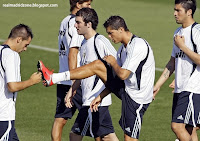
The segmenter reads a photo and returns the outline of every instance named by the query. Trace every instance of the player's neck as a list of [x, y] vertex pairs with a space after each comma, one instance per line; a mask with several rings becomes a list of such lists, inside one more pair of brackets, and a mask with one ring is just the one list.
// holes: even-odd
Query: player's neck
[[131, 32], [128, 31], [124, 33], [123, 38], [121, 43], [123, 43], [125, 47], [126, 47], [129, 42], [131, 39], [133, 35]]
[[182, 28], [185, 28], [193, 24], [195, 21], [193, 18], [190, 19], [182, 23]]
[[86, 33], [88, 34], [83, 35], [86, 40], [87, 40], [96, 35], [96, 31], [92, 29], [93, 30], [89, 30], [91, 31]]

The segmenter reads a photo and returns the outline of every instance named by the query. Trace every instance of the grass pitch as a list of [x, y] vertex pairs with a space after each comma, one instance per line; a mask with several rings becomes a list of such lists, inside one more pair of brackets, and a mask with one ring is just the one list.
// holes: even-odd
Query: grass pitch
[[[99, 25], [97, 31], [107, 37], [105, 30], [102, 25], [107, 18], [112, 15], [121, 15], [126, 21], [130, 31], [137, 35], [146, 39], [150, 44], [153, 49], [156, 62], [156, 67], [163, 68], [169, 59], [171, 54], [173, 35], [174, 30], [179, 26], [175, 22], [173, 14], [174, 0], [170, 1], [166, 0], [108, 0], [93, 0], [92, 7], [97, 11], [99, 18]], [[0, 39], [6, 39], [12, 27], [20, 23], [28, 24], [32, 29], [35, 35], [31, 44], [43, 46], [50, 48], [57, 49], [57, 38], [59, 26], [62, 19], [69, 14], [69, 1], [57, 0], [42, 0], [38, 1], [32, 0], [27, 1], [23, 0], [0, 0], [0, 24], [1, 30], [0, 35]], [[16, 130], [21, 141], [47, 141], [51, 140], [50, 134], [55, 112], [56, 102], [56, 85], [48, 88], [43, 87], [41, 83], [18, 93], [18, 97], [16, 107]], [[150, 105], [144, 116], [140, 139], [142, 141], [171, 141], [175, 140], [175, 136], [170, 128], [172, 99], [173, 95], [170, 88], [167, 87], [172, 80], [172, 76], [162, 88], [155, 100]], [[22, 80], [28, 79], [33, 72], [37, 71], [36, 66], [37, 60], [42, 59], [48, 67], [55, 69], [56, 73], [58, 70], [58, 54], [29, 48], [27, 52], [21, 54], [21, 70]], [[113, 103], [110, 107], [110, 111], [115, 129], [117, 135], [120, 141], [123, 141], [123, 133], [118, 123], [121, 114], [121, 101], [113, 95]], [[58, 4], [58, 8], [5, 8], [1, 5], [9, 3], [35, 3], [42, 4], [46, 3], [51, 4]], [[68, 136], [72, 125], [73, 125], [76, 115], [66, 124], [68, 125], [64, 127], [62, 140], [69, 140]], [[200, 23], [200, 13], [198, 8], [195, 14], [195, 19]], [[156, 74], [156, 81], [161, 74], [162, 73], [157, 71]], [[85, 136], [84, 141], [92, 141], [93, 139], [86, 137]], [[200, 0], [197, 0], [198, 7], [200, 7]], [[112, 44], [117, 48], [120, 46]]]

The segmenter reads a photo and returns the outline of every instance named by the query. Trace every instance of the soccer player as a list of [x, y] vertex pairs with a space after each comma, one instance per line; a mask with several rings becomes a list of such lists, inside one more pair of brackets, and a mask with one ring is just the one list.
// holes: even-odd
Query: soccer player
[[19, 24], [12, 29], [9, 35], [7, 40], [5, 41], [3, 45], [0, 45], [0, 141], [13, 141], [13, 140], [17, 141], [19, 140], [17, 134], [15, 130], [15, 105], [17, 96], [17, 92], [40, 82], [42, 76], [40, 72], [38, 74], [37, 72], [33, 73], [29, 79], [25, 81], [21, 81], [20, 68], [20, 58], [19, 54], [22, 52], [27, 50], [27, 46], [29, 45], [33, 37], [32, 31], [31, 30], [28, 26], [23, 24]]
[[[62, 72], [74, 69], [80, 64], [80, 58], [76, 57], [78, 56], [79, 48], [84, 38], [83, 36], [79, 35], [78, 34], [76, 28], [74, 27], [75, 21], [75, 15], [80, 9], [84, 7], [88, 7], [91, 8], [91, 4], [92, 0], [70, 0], [70, 10], [71, 14], [64, 18], [61, 23], [59, 31], [58, 39], [59, 55], [59, 72]], [[63, 81], [57, 84], [57, 105], [56, 110], [55, 117], [51, 133], [52, 141], [61, 141], [62, 133], [63, 128], [67, 122], [68, 119], [72, 118], [77, 108], [80, 109], [82, 104], [81, 94], [81, 90], [77, 90], [77, 93], [73, 100], [74, 106], [71, 108], [67, 108], [65, 105], [64, 100], [65, 96], [72, 84], [72, 81]]]
[[[200, 73], [199, 67], [200, 63], [200, 25], [196, 23], [193, 17], [196, 9], [196, 0], [175, 0], [174, 14], [175, 18], [177, 24], [181, 24], [181, 27], [177, 28], [174, 34], [174, 42], [171, 57], [162, 74], [159, 79], [156, 83], [154, 87], [154, 97], [158, 93], [161, 87], [174, 71], [175, 69], [175, 86], [173, 102], [172, 111], [172, 119], [171, 126], [173, 131], [177, 137], [181, 141], [187, 141], [191, 140], [195, 141], [199, 139], [196, 134], [196, 130], [194, 129], [200, 122], [198, 117], [200, 116], [200, 84], [199, 86], [200, 80], [199, 81]], [[191, 137], [191, 134], [196, 135], [196, 139], [193, 137]]]
[[[145, 112], [152, 100], [153, 96], [153, 87], [155, 75], [155, 63], [154, 59], [153, 52], [148, 42], [143, 39], [136, 36], [130, 32], [123, 18], [119, 16], [112, 16], [104, 23], [104, 27], [105, 27], [110, 39], [115, 43], [122, 43], [122, 44], [117, 53], [117, 60], [111, 55], [104, 56], [104, 60], [97, 60], [76, 69], [63, 73], [63, 75], [59, 77], [61, 82], [62, 80], [75, 79], [81, 79], [89, 77], [95, 75], [99, 76], [105, 84], [106, 88], [91, 104], [91, 108], [95, 111], [100, 110], [98, 106], [104, 98], [110, 91], [116, 94], [122, 101], [122, 112], [120, 122], [120, 124], [124, 132], [124, 141], [137, 141], [139, 137], [142, 121], [143, 116]], [[45, 77], [48, 84], [54, 80], [54, 73]], [[43, 73], [49, 72], [43, 65]]]

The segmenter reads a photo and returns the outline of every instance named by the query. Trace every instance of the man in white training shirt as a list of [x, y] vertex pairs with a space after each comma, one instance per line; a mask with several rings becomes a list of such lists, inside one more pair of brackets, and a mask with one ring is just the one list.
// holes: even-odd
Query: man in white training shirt
[[29, 79], [25, 81], [21, 81], [20, 68], [20, 58], [19, 53], [20, 53], [27, 50], [27, 47], [30, 43], [33, 37], [32, 31], [31, 30], [28, 26], [23, 24], [19, 24], [12, 29], [7, 40], [5, 41], [3, 45], [0, 45], [0, 141], [17, 141], [19, 140], [15, 130], [14, 121], [15, 123], [15, 105], [17, 96], [17, 92], [40, 82], [42, 77], [41, 73], [36, 72], [31, 75], [30, 79]]
[[175, 0], [174, 14], [175, 18], [177, 24], [183, 25], [177, 29], [174, 34], [174, 42], [171, 57], [162, 74], [157, 82], [154, 87], [154, 96], [157, 94], [161, 87], [164, 83], [171, 75], [175, 71], [175, 85], [173, 102], [172, 111], [172, 121], [171, 126], [173, 131], [177, 137], [181, 141], [187, 141], [191, 140], [196, 141], [198, 140], [196, 133], [195, 127], [200, 124], [199, 116], [200, 116], [200, 72], [200, 29], [200, 25], [196, 23], [193, 17], [194, 12], [195, 14], [196, 6], [196, 0]]

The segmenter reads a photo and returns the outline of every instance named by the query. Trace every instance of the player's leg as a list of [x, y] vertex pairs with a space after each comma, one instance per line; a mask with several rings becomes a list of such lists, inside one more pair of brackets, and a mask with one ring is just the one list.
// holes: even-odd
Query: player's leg
[[176, 134], [177, 138], [181, 141], [191, 141], [192, 140], [191, 136], [188, 132], [185, 127], [185, 124], [183, 123], [178, 123], [172, 122], [171, 125], [172, 131]]
[[119, 140], [116, 135], [115, 133], [110, 133], [110, 134], [103, 136], [100, 141], [119, 141]]
[[61, 141], [62, 133], [63, 128], [64, 126], [67, 122], [67, 120], [63, 118], [55, 118], [54, 121], [51, 134], [52, 140], [53, 141]]
[[125, 134], [124, 135], [124, 141], [138, 141], [138, 139], [132, 138], [129, 136]]
[[38, 61], [38, 66], [37, 64], [38, 70], [42, 72], [43, 80], [45, 80], [45, 81], [44, 85], [49, 86], [50, 86], [61, 81], [69, 80], [82, 79], [95, 75], [99, 76], [100, 79], [105, 83], [107, 79], [107, 71], [105, 66], [103, 62], [99, 60], [96, 60], [88, 64], [72, 70], [71, 71], [67, 71], [62, 73], [54, 73], [45, 67], [42, 61]]

